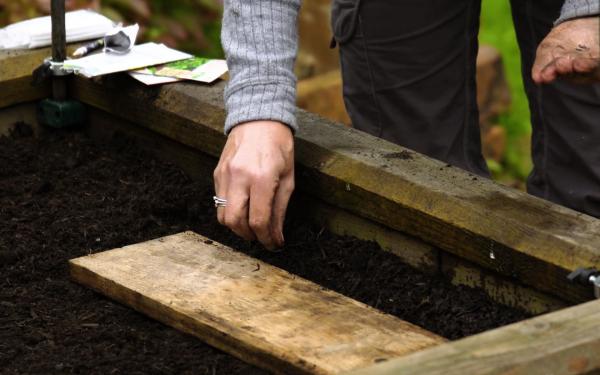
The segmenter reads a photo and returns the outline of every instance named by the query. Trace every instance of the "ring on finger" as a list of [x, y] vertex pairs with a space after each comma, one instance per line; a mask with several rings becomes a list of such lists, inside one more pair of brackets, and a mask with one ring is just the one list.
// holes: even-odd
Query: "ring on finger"
[[222, 207], [226, 207], [227, 205], [227, 199], [218, 197], [219, 196], [213, 196], [213, 198], [214, 204], [216, 208]]

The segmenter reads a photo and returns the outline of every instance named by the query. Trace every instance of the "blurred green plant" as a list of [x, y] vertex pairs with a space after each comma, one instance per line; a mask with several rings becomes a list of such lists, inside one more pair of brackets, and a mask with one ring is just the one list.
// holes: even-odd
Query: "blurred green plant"
[[522, 80], [520, 53], [513, 25], [510, 4], [509, 0], [484, 0], [482, 8], [481, 27], [479, 38], [482, 43], [490, 44], [500, 50], [504, 63], [506, 75], [511, 92], [512, 102], [509, 112], [501, 116], [498, 121], [507, 131], [507, 148], [505, 157], [501, 164], [497, 163], [488, 163], [491, 171], [496, 179], [521, 185], [531, 170], [530, 143], [531, 127], [529, 107]]
[[[89, 8], [97, 10], [114, 20], [128, 24], [135, 23], [140, 23], [140, 41], [150, 41], [161, 42], [175, 48], [195, 54], [214, 58], [224, 56], [220, 43], [220, 24], [222, 9], [222, 0], [66, 0], [66, 6], [69, 10], [85, 8]], [[0, 26], [49, 13], [50, 0], [0, 0]]]

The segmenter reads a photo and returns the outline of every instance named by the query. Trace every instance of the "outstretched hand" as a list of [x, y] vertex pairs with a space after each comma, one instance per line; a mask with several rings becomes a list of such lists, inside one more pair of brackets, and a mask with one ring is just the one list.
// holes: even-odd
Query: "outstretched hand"
[[279, 122], [267, 121], [254, 121], [236, 126], [231, 131], [214, 174], [216, 196], [227, 200], [226, 206], [217, 208], [218, 221], [229, 228], [238, 235], [247, 240], [257, 240], [270, 250], [283, 246], [284, 242], [283, 229], [285, 215], [290, 197], [294, 189], [294, 141], [292, 132], [289, 127]]
[[600, 82], [600, 16], [575, 19], [564, 22], [554, 27], [541, 43], [537, 50], [535, 62], [532, 71], [533, 80], [538, 84], [551, 82], [560, 77], [579, 83], [589, 83]]

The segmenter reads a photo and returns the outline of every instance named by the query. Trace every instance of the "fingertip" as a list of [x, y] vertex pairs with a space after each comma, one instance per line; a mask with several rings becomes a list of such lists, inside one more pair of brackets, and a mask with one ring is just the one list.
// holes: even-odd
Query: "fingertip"
[[541, 74], [542, 81], [545, 83], [549, 83], [553, 81], [556, 77], [556, 71], [554, 67], [549, 67], [545, 69], [544, 69]]

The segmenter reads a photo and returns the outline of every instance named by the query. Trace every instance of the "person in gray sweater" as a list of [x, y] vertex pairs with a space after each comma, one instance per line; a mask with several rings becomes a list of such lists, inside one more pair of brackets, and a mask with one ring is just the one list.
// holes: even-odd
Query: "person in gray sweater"
[[[475, 80], [475, 67], [481, 0], [332, 0], [333, 45], [339, 45], [346, 106], [354, 127], [483, 176], [489, 175], [480, 147]], [[225, 128], [228, 139], [214, 174], [218, 221], [245, 239], [259, 241], [269, 250], [284, 245], [283, 226], [287, 206], [294, 187], [294, 133], [298, 128], [295, 115], [296, 79], [293, 70], [297, 49], [297, 19], [302, 0], [224, 0], [222, 40], [230, 71], [230, 79], [224, 94], [227, 113]], [[522, 57], [523, 77], [531, 108], [533, 133], [532, 148], [534, 168], [528, 180], [528, 191], [535, 195], [600, 217], [600, 95], [600, 68], [600, 0], [511, 0], [512, 12]], [[578, 86], [571, 81], [588, 82]]]

